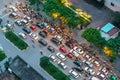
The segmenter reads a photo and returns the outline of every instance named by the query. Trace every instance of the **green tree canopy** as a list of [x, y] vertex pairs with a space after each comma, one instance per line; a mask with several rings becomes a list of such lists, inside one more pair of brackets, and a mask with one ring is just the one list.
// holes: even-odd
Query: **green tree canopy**
[[113, 12], [111, 16], [112, 16], [112, 22], [116, 27], [120, 28], [120, 12]]
[[5, 53], [1, 50], [0, 51], [0, 61], [1, 61], [6, 57]]
[[41, 0], [29, 0], [30, 4], [32, 5], [40, 3]]
[[49, 64], [49, 58], [46, 56], [42, 57], [40, 60], [40, 64], [43, 66], [45, 66]]
[[87, 40], [87, 41], [91, 43], [95, 43], [97, 41], [99, 41], [97, 40], [101, 38], [101, 34], [100, 34], [99, 30], [98, 30], [94, 28], [89, 28], [87, 29], [83, 32], [81, 36]]

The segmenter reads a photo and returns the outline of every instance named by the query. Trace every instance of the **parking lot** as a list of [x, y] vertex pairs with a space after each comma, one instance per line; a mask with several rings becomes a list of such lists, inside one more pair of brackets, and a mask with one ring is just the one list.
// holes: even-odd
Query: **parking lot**
[[[18, 55], [22, 56], [25, 60], [27, 62], [35, 68], [39, 68], [39, 58], [45, 55], [51, 58], [49, 59], [65, 73], [75, 80], [81, 80], [85, 79], [87, 80], [94, 76], [99, 78], [101, 80], [105, 79], [108, 80], [108, 76], [111, 72], [112, 73], [106, 66], [102, 65], [102, 62], [101, 62], [93, 56], [88, 54], [90, 53], [88, 52], [83, 50], [79, 43], [72, 39], [73, 36], [71, 31], [67, 29], [67, 32], [65, 28], [63, 29], [60, 24], [54, 24], [52, 25], [50, 24], [45, 20], [41, 18], [38, 18], [37, 12], [28, 9], [23, 3], [15, 4], [12, 3], [12, 6], [11, 4], [6, 7], [4, 5], [3, 9], [5, 9], [1, 11], [2, 20], [3, 20], [1, 24], [2, 25], [1, 29], [4, 31], [12, 30], [13, 31], [26, 42], [28, 43], [29, 47], [28, 49], [24, 51], [20, 51], [17, 49], [19, 51], [13, 51], [16, 49], [11, 49], [10, 47], [6, 47], [7, 51], [6, 49], [5, 51], [8, 56]], [[1, 42], [3, 44], [4, 48], [6, 44]], [[12, 54], [14, 55], [10, 55], [10, 53]], [[28, 12], [30, 13], [25, 13]], [[35, 69], [38, 70], [40, 69]]]

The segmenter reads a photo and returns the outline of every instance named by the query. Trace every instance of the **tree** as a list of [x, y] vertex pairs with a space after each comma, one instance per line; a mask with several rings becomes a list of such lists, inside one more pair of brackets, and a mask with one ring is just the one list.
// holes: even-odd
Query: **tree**
[[40, 0], [29, 0], [31, 6], [32, 5], [40, 3]]
[[0, 61], [1, 61], [6, 57], [5, 53], [1, 50], [0, 51]]
[[114, 12], [110, 15], [112, 16], [111, 19], [112, 17], [112, 22], [116, 27], [120, 28], [120, 12]]
[[83, 32], [81, 36], [87, 40], [87, 41], [91, 43], [95, 43], [97, 41], [101, 38], [101, 34], [100, 34], [99, 30], [98, 30], [94, 28], [89, 28], [87, 29]]
[[46, 56], [45, 56], [41, 58], [40, 61], [40, 65], [43, 66], [47, 66], [49, 63], [49, 58]]

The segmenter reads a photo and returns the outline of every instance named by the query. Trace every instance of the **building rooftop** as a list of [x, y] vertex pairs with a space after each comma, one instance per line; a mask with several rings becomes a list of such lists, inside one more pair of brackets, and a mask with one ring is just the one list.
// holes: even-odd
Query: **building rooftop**
[[37, 72], [29, 65], [22, 59], [18, 56], [14, 58], [10, 64], [10, 68], [14, 74], [15, 74], [22, 80], [46, 80], [44, 77]]
[[107, 33], [112, 29], [115, 27], [115, 26], [110, 23], [108, 23], [100, 29], [102, 30], [102, 31], [106, 33]]

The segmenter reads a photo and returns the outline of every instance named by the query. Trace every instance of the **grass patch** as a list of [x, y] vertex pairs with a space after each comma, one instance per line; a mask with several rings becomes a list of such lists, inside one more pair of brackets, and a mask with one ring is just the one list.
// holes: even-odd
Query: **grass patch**
[[25, 42], [14, 33], [11, 31], [5, 33], [5, 37], [9, 40], [16, 46], [21, 50], [23, 50], [27, 48], [28, 46], [29, 45]]
[[40, 61], [40, 66], [47, 72], [57, 80], [72, 80], [66, 75], [58, 68], [50, 62], [49, 63], [49, 58], [45, 56], [41, 58]]

